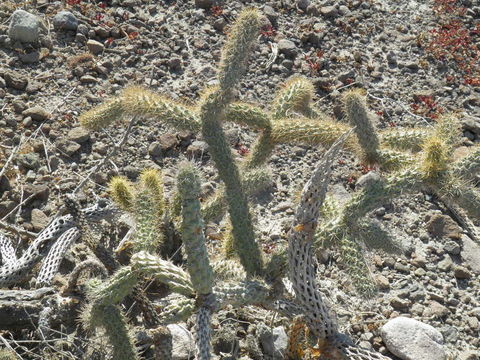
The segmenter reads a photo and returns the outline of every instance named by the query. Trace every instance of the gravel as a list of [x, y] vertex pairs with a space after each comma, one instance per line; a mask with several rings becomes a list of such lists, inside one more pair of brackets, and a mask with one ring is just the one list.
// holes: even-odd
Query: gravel
[[[36, 195], [8, 220], [28, 229], [39, 229], [35, 208], [49, 217], [60, 207], [63, 196], [72, 190], [122, 136], [126, 124], [120, 120], [105, 131], [86, 133], [77, 122], [80, 114], [121, 91], [128, 84], [145, 86], [175, 100], [194, 106], [205, 87], [216, 84], [215, 72], [221, 49], [234, 18], [246, 4], [239, 1], [217, 3], [212, 0], [150, 3], [134, 0], [114, 0], [87, 13], [78, 6], [62, 7], [60, 3], [38, 0], [38, 11], [20, 10], [0, 4], [0, 161], [23, 139], [28, 139], [14, 159], [14, 173], [0, 179], [0, 217], [4, 216], [31, 194]], [[438, 22], [430, 3], [421, 1], [296, 1], [254, 1], [247, 3], [265, 11], [264, 30], [273, 29], [271, 34], [260, 35], [246, 74], [238, 86], [238, 99], [265, 107], [272, 101], [276, 89], [292, 75], [305, 75], [314, 83], [316, 105], [325, 113], [340, 120], [344, 117], [339, 98], [345, 86], [359, 86], [368, 90], [368, 105], [378, 116], [378, 128], [434, 125], [434, 120], [411, 109], [420, 94], [430, 94], [445, 111], [460, 111], [465, 137], [458, 139], [466, 148], [480, 143], [479, 87], [446, 81], [456, 70], [434, 61], [418, 43]], [[406, 246], [406, 252], [396, 255], [387, 255], [375, 250], [368, 253], [368, 262], [380, 291], [367, 301], [355, 293], [351, 279], [338, 261], [338, 253], [334, 250], [322, 254], [318, 281], [337, 314], [340, 325], [355, 340], [393, 358], [393, 345], [403, 334], [390, 335], [388, 342], [380, 329], [398, 319], [417, 324], [421, 330], [436, 335], [427, 339], [433, 350], [415, 359], [427, 359], [434, 354], [441, 358], [473, 360], [480, 349], [480, 248], [442, 205], [423, 193], [402, 196], [367, 214]], [[115, 175], [124, 175], [134, 181], [147, 166], [163, 169], [167, 194], [174, 190], [177, 164], [187, 158], [197, 164], [210, 191], [219, 187], [217, 173], [209, 156], [207, 144], [196, 134], [177, 132], [155, 121], [140, 119], [120, 152], [83, 189], [83, 205], [91, 202], [93, 193], [106, 198], [108, 180]], [[285, 244], [298, 193], [321, 156], [323, 149], [293, 144], [277, 146], [267, 166], [271, 169], [273, 187], [251, 200], [260, 242], [268, 248]], [[241, 353], [265, 355], [257, 339], [256, 325], [262, 321], [270, 325], [271, 313], [258, 308], [252, 317], [227, 309], [214, 316], [215, 330], [214, 350], [218, 356], [238, 345]], [[365, 183], [379, 180], [382, 170], [366, 173], [354, 155], [342, 151], [341, 162], [334, 164], [329, 196], [344, 203]], [[235, 125], [224, 124], [234, 144], [250, 149], [258, 134]], [[284, 341], [289, 322], [277, 316], [271, 325]], [[194, 325], [189, 321], [177, 331], [177, 342], [192, 343], [187, 331]], [[226, 223], [208, 223], [210, 234], [222, 234]], [[470, 18], [472, 23], [478, 20], [478, 1], [472, 1]], [[237, 317], [250, 324], [226, 327], [232, 321], [217, 321]], [[278, 54], [273, 64], [266, 68], [274, 44], [278, 45]], [[210, 246], [220, 251], [219, 241], [211, 240]], [[221, 6], [221, 15], [211, 10], [212, 5]], [[228, 331], [234, 331], [238, 340], [230, 339]], [[436, 341], [439, 332], [443, 338], [443, 345]], [[244, 157], [234, 149], [239, 162]]]

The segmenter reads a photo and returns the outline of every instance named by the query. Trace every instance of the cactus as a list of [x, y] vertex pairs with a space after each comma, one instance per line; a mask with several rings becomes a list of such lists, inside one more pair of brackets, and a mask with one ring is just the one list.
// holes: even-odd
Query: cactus
[[133, 187], [129, 180], [124, 177], [117, 176], [112, 178], [109, 183], [109, 189], [110, 195], [116, 204], [123, 210], [129, 212], [133, 210], [133, 204], [134, 200]]
[[425, 128], [390, 128], [390, 129], [379, 131], [379, 135], [382, 146], [386, 146], [392, 149], [397, 150], [417, 152], [421, 151], [423, 142], [424, 142], [425, 138], [429, 136], [431, 129]]
[[159, 171], [152, 169], [146, 169], [141, 173], [139, 182], [136, 187], [136, 191], [133, 191], [133, 186], [125, 177], [113, 177], [109, 183], [109, 188], [112, 199], [117, 203], [120, 208], [130, 213], [135, 220], [136, 225], [136, 229], [133, 243], [135, 252], [143, 250], [150, 251], [155, 251], [163, 239], [161, 228], [163, 219], [165, 203], [164, 205], [162, 180]]
[[[325, 199], [327, 186], [331, 169], [331, 164], [338, 150], [343, 137], [327, 152], [303, 190], [300, 203], [296, 209], [295, 217], [289, 237], [289, 247], [288, 252], [290, 276], [296, 296], [296, 300], [303, 311], [303, 316], [311, 332], [318, 341], [318, 347], [312, 350], [324, 357], [330, 359], [388, 359], [382, 355], [352, 345], [351, 341], [344, 335], [339, 333], [337, 324], [331, 311], [323, 299], [316, 283], [316, 269], [312, 254], [313, 241], [321, 206]], [[302, 332], [301, 324], [296, 321], [291, 335], [298, 338]], [[293, 356], [304, 356], [303, 351], [297, 347], [289, 347]]]
[[177, 177], [178, 187], [179, 192], [182, 199], [182, 236], [184, 243], [188, 261], [187, 265], [193, 287], [198, 294], [209, 294], [212, 292], [213, 278], [213, 272], [211, 268], [205, 243], [205, 238], [203, 232], [203, 221], [200, 215], [200, 204], [199, 200], [200, 190], [200, 182], [196, 173], [192, 166], [184, 166], [180, 171]]
[[283, 87], [277, 93], [271, 107], [272, 109], [272, 119], [278, 119], [288, 117], [290, 112], [296, 112], [308, 117], [310, 117], [315, 112], [311, 109], [310, 104], [314, 95], [314, 86], [310, 81], [302, 77], [293, 77], [283, 85]]
[[202, 134], [205, 140], [209, 145], [209, 150], [224, 184], [232, 227], [232, 232], [234, 239], [234, 247], [244, 267], [249, 275], [260, 274], [263, 266], [260, 251], [254, 240], [254, 232], [247, 201], [240, 178], [239, 172], [221, 127], [225, 109], [231, 100], [233, 91], [245, 69], [247, 57], [259, 30], [259, 13], [254, 10], [245, 10], [240, 15], [229, 36], [224, 48], [218, 76], [219, 82], [219, 87], [215, 89], [206, 96], [201, 103], [199, 112], [202, 123]]
[[134, 338], [133, 340], [132, 331], [129, 327], [125, 318], [117, 307], [113, 305], [99, 305], [95, 304], [91, 306], [91, 309], [84, 310], [84, 318], [82, 322], [87, 325], [89, 329], [94, 329], [98, 327], [103, 327], [108, 338], [113, 347], [113, 352], [112, 356], [114, 359], [125, 360], [132, 360], [139, 359], [138, 353], [135, 349]]
[[380, 143], [369, 113], [367, 109], [365, 97], [362, 90], [356, 89], [348, 90], [343, 94], [343, 102], [346, 115], [352, 126], [355, 126], [355, 131], [363, 152], [363, 157], [364, 161], [370, 164], [374, 164], [379, 163], [379, 151]]

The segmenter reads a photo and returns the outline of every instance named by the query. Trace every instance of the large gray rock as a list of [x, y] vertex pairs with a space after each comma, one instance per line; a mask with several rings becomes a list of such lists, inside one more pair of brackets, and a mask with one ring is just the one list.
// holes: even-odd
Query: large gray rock
[[471, 268], [474, 273], [480, 274], [480, 246], [467, 236], [463, 235], [461, 239], [462, 247], [461, 256], [463, 260], [463, 265], [467, 265]]
[[402, 317], [397, 317], [387, 322], [380, 330], [380, 334], [388, 350], [396, 356], [403, 360], [446, 360], [446, 354], [443, 345], [443, 337], [441, 333], [431, 326], [410, 318]]
[[171, 324], [167, 326], [172, 336], [172, 343], [173, 347], [172, 352], [172, 360], [186, 360], [193, 357], [195, 353], [195, 345], [193, 336], [188, 329], [184, 326], [176, 324]]
[[281, 53], [285, 54], [286, 57], [293, 58], [297, 55], [297, 48], [294, 42], [290, 40], [286, 39], [283, 39], [278, 42], [278, 51]]
[[64, 30], [73, 30], [73, 31], [77, 30], [78, 24], [78, 20], [75, 16], [75, 15], [68, 11], [61, 11], [55, 15], [53, 19], [53, 24], [55, 29]]
[[23, 10], [17, 10], [12, 14], [11, 18], [8, 31], [8, 35], [12, 41], [18, 41], [27, 43], [34, 42], [38, 41], [41, 31], [43, 27], [39, 18], [36, 16]]

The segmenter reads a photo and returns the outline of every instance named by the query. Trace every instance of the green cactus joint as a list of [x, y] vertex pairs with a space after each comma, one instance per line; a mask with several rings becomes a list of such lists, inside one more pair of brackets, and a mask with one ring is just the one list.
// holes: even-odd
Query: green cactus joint
[[120, 360], [136, 360], [140, 358], [136, 350], [133, 336], [125, 318], [118, 307], [113, 305], [106, 305], [102, 306], [95, 306], [93, 307], [91, 316], [96, 318], [96, 322], [105, 329], [105, 332], [109, 340], [113, 347], [113, 351], [112, 358]]
[[289, 79], [277, 93], [272, 105], [273, 119], [280, 119], [289, 116], [291, 112], [296, 112], [308, 117], [312, 116], [313, 112], [310, 105], [314, 95], [314, 86], [310, 81], [302, 77], [294, 77]]
[[355, 128], [355, 132], [363, 152], [364, 161], [370, 164], [375, 164], [380, 162], [379, 155], [379, 140], [377, 136], [376, 131], [367, 108], [366, 101], [363, 90], [359, 89], [353, 89], [351, 90], [347, 90], [343, 95], [343, 101], [346, 115], [349, 121]]
[[187, 257], [187, 266], [193, 286], [198, 294], [207, 294], [211, 293], [214, 279], [213, 271], [210, 265], [203, 229], [204, 225], [201, 217], [199, 195], [200, 197], [200, 182], [197, 174], [192, 165], [184, 165], [177, 176], [178, 188], [179, 193], [182, 199], [182, 222], [181, 231]]
[[236, 164], [221, 125], [226, 107], [231, 100], [233, 90], [245, 70], [247, 58], [259, 31], [259, 13], [255, 10], [245, 10], [241, 14], [232, 29], [222, 54], [222, 59], [218, 75], [220, 86], [209, 91], [204, 98], [199, 111], [202, 124], [202, 135], [209, 146], [209, 150], [218, 170], [220, 177], [225, 185], [228, 206], [233, 229], [232, 233], [234, 237], [234, 247], [244, 267], [249, 275], [261, 274], [263, 265], [260, 251], [255, 241], [255, 237], [247, 200]]
[[134, 202], [134, 198], [133, 187], [131, 183], [127, 178], [120, 176], [116, 176], [111, 179], [109, 183], [109, 189], [110, 195], [116, 204], [123, 210], [128, 212], [132, 211]]

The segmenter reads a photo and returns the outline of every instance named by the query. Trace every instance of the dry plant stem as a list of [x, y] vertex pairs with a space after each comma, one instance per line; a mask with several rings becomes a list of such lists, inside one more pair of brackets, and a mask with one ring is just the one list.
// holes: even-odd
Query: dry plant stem
[[0, 171], [0, 178], [3, 176], [13, 158], [18, 151], [22, 144], [22, 140], [21, 138], [19, 145], [16, 146], [12, 151], [9, 157]]
[[17, 226], [9, 224], [5, 222], [0, 220], [0, 228], [2, 228], [10, 232], [15, 233], [19, 235], [24, 236], [30, 239], [34, 239], [38, 234], [23, 229]]
[[316, 337], [322, 339], [332, 336], [338, 332], [337, 325], [329, 309], [322, 298], [315, 281], [316, 269], [312, 248], [314, 235], [318, 220], [320, 208], [325, 198], [333, 160], [346, 138], [352, 132], [350, 131], [339, 139], [325, 155], [312, 177], [306, 184], [302, 193], [301, 201], [296, 211], [295, 217], [289, 237], [289, 248], [288, 252], [290, 276], [295, 292], [297, 300], [303, 308], [310, 329]]

